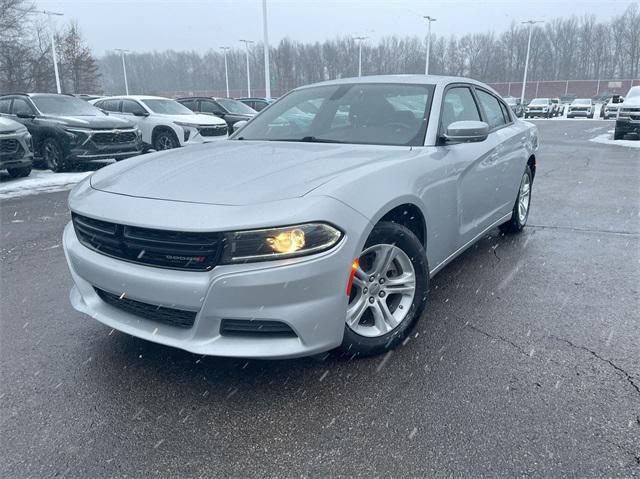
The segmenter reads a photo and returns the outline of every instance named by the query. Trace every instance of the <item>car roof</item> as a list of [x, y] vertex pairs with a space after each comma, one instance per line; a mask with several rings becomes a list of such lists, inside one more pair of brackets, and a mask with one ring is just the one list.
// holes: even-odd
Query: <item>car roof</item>
[[304, 88], [316, 86], [364, 83], [383, 83], [396, 84], [400, 83], [433, 85], [444, 86], [453, 83], [468, 83], [484, 87], [493, 90], [490, 86], [470, 78], [453, 76], [431, 75], [409, 74], [399, 74], [397, 75], [377, 75], [347, 78], [325, 81], [304, 86], [299, 88]]
[[101, 97], [100, 100], [107, 99], [117, 99], [121, 100], [124, 99], [143, 100], [152, 99], [173, 100], [170, 98], [158, 96], [146, 95], [116, 95], [114, 96]]

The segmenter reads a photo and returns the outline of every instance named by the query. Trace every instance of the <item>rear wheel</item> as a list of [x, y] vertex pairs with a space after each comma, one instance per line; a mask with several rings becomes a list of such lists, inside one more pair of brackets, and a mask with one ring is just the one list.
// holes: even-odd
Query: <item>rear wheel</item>
[[532, 172], [528, 165], [522, 177], [518, 194], [512, 213], [512, 218], [508, 221], [500, 225], [501, 230], [505, 232], [517, 233], [521, 232], [526, 224], [529, 215], [531, 196], [531, 189], [533, 177]]
[[425, 306], [429, 277], [427, 262], [424, 250], [418, 238], [407, 228], [396, 223], [384, 222], [376, 225], [369, 237], [358, 261], [358, 266], [350, 293], [342, 350], [347, 354], [364, 356], [378, 354], [394, 348], [409, 334], [421, 316]]
[[24, 167], [20, 167], [8, 168], [7, 170], [10, 176], [14, 178], [25, 177], [29, 176], [31, 172], [32, 168], [31, 166], [26, 166]]
[[53, 138], [46, 138], [42, 143], [41, 149], [43, 158], [46, 166], [48, 168], [55, 172], [61, 172], [65, 170], [67, 166], [65, 155], [58, 141]]

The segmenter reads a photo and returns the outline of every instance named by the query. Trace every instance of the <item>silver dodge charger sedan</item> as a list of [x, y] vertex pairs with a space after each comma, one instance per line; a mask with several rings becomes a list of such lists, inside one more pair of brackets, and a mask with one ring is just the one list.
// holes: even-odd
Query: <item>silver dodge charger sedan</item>
[[75, 187], [68, 198], [73, 221], [64, 230], [64, 248], [74, 284], [70, 297], [73, 306], [108, 326], [140, 338], [204, 355], [268, 358], [283, 358], [316, 354], [339, 347], [352, 356], [379, 354], [402, 343], [428, 306], [429, 278], [495, 226], [514, 233], [522, 230], [528, 217], [538, 142], [537, 127], [516, 118], [501, 97], [487, 85], [465, 78], [406, 75], [334, 80], [295, 89], [245, 124], [227, 141], [146, 155], [103, 168]]

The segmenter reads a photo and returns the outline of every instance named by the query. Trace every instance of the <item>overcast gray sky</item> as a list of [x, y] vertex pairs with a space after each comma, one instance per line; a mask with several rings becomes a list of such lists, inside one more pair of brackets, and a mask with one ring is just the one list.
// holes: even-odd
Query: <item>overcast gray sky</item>
[[[301, 41], [318, 41], [345, 35], [367, 35], [374, 42], [385, 35], [425, 35], [426, 28], [422, 15], [431, 15], [438, 19], [433, 25], [433, 33], [448, 35], [491, 30], [499, 32], [505, 29], [512, 20], [519, 21], [530, 18], [543, 20], [574, 15], [594, 14], [598, 20], [606, 20], [623, 12], [633, 0], [430, 0], [367, 0], [268, 0], [268, 10], [270, 43], [274, 44], [286, 36]], [[239, 38], [262, 40], [262, 0], [37, 0], [38, 7], [65, 13], [65, 18], [55, 18], [58, 24], [74, 19], [78, 21], [84, 36], [97, 55], [111, 49], [124, 48], [139, 52], [170, 49], [204, 51], [224, 45], [240, 47]]]

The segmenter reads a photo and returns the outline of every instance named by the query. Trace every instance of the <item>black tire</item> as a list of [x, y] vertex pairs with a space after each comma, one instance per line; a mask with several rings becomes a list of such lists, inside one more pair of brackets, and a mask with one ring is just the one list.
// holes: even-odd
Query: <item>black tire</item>
[[166, 129], [162, 129], [155, 132], [152, 141], [153, 147], [156, 151], [160, 151], [165, 150], [176, 148], [180, 146], [178, 139], [173, 131]]
[[[518, 192], [512, 212], [512, 216], [510, 220], [500, 225], [500, 229], [505, 233], [518, 233], [522, 231], [526, 224], [530, 210], [531, 194], [532, 190], [533, 176], [531, 169], [528, 164], [527, 166], [520, 183], [520, 187]], [[528, 178], [528, 183], [529, 187], [528, 192], [528, 196], [526, 202], [526, 214], [522, 218], [520, 214], [520, 204], [521, 194], [523, 190], [523, 183], [526, 175]]]
[[27, 166], [23, 167], [19, 167], [7, 168], [8, 173], [11, 177], [16, 178], [26, 177], [30, 175], [32, 168], [31, 166]]
[[[376, 225], [368, 238], [363, 251], [375, 245], [392, 245], [403, 251], [410, 261], [414, 271], [415, 283], [414, 295], [407, 314], [398, 325], [385, 334], [373, 338], [356, 333], [349, 325], [345, 324], [344, 336], [341, 349], [347, 356], [369, 356], [383, 353], [394, 348], [406, 338], [422, 315], [425, 307], [429, 281], [428, 265], [424, 248], [416, 236], [407, 228], [396, 223], [383, 222]], [[391, 301], [394, 296], [391, 292], [385, 301]], [[364, 313], [359, 321], [360, 323], [366, 319]], [[356, 285], [352, 289], [352, 298], [354, 297]], [[395, 308], [404, 308], [396, 304]]]
[[625, 133], [616, 129], [615, 131], [614, 129], [614, 135], [613, 139], [616, 140], [623, 140], [625, 135]]
[[43, 159], [47, 168], [55, 172], [63, 172], [67, 167], [67, 159], [64, 151], [56, 139], [50, 137], [44, 139], [41, 145], [41, 151]]

